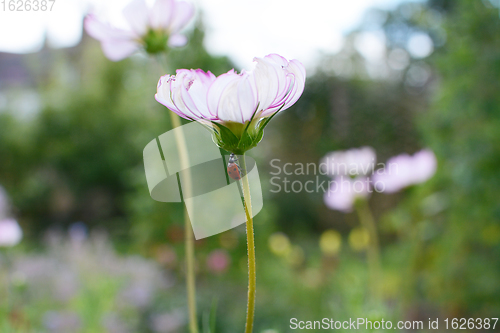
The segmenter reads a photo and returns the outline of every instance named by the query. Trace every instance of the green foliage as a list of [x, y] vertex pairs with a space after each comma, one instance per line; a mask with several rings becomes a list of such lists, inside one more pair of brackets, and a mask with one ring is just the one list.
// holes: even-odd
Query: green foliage
[[[367, 28], [370, 22], [347, 37], [345, 49], [336, 55], [324, 55], [315, 73], [308, 76], [304, 94], [295, 106], [277, 115], [266, 129], [266, 140], [250, 152], [258, 162], [265, 204], [255, 221], [259, 286], [256, 323], [257, 331], [268, 329], [287, 332], [290, 317], [314, 319], [333, 316], [338, 320], [356, 317], [401, 319], [405, 316], [427, 317], [427, 313], [481, 318], [500, 313], [500, 208], [499, 204], [500, 166], [500, 21], [497, 9], [487, 1], [434, 1], [404, 5], [385, 13], [378, 27], [386, 33], [388, 50], [404, 49], [412, 32], [427, 32], [435, 42], [436, 54], [429, 59], [410, 59], [407, 67], [385, 79], [370, 77], [366, 62], [353, 46], [356, 36]], [[98, 42], [86, 38], [75, 50], [50, 50], [24, 57], [42, 102], [42, 110], [30, 118], [23, 118], [13, 109], [0, 113], [0, 182], [12, 197], [14, 212], [25, 232], [25, 250], [30, 250], [49, 228], [64, 228], [80, 220], [92, 229], [103, 228], [109, 231], [116, 247], [123, 252], [140, 253], [153, 257], [164, 265], [165, 272], [183, 280], [183, 205], [155, 202], [150, 198], [142, 164], [142, 150], [148, 142], [171, 128], [167, 109], [153, 101], [158, 76], [173, 73], [176, 68], [201, 68], [219, 75], [233, 67], [227, 58], [209, 56], [203, 45], [203, 27], [198, 23], [186, 47], [169, 51], [165, 68], [161, 70], [141, 55], [114, 64], [104, 58]], [[317, 239], [322, 230], [335, 228], [344, 239], [359, 223], [354, 214], [342, 214], [326, 209], [321, 193], [270, 193], [270, 160], [280, 159], [282, 163], [316, 163], [329, 151], [364, 146], [373, 146], [381, 163], [391, 156], [429, 146], [437, 153], [439, 172], [427, 185], [409, 189], [397, 195], [374, 194], [370, 200], [375, 214], [379, 218], [384, 271], [383, 295], [393, 309], [367, 303], [367, 280], [365, 255], [344, 244], [339, 254], [330, 258], [320, 253]], [[209, 313], [206, 327], [221, 333], [241, 330], [245, 313], [246, 253], [244, 228], [240, 228], [196, 242], [199, 313]], [[124, 281], [88, 270], [82, 274], [83, 286], [67, 307], [83, 316], [88, 333], [101, 331], [101, 312], [113, 312], [118, 291]], [[268, 248], [269, 235], [277, 231], [286, 232], [299, 256], [293, 259], [276, 256]], [[31, 322], [40, 326], [44, 312], [62, 309], [49, 298], [23, 304]], [[230, 269], [218, 275], [208, 271], [206, 260], [211, 250], [225, 248], [231, 259]], [[262, 139], [263, 131], [240, 140], [231, 130], [219, 127], [225, 142], [244, 150]], [[185, 305], [183, 283], [177, 283], [173, 295], [164, 297], [155, 310]], [[431, 78], [421, 86], [412, 85], [409, 78], [414, 67], [430, 68]], [[130, 309], [126, 311], [135, 326], [148, 331], [147, 313]], [[315, 175], [287, 175], [289, 181], [314, 179]], [[331, 68], [352, 69], [349, 75]], [[211, 303], [215, 296], [219, 300], [216, 311]], [[0, 329], [10, 329], [4, 320]]]
[[[499, 10], [486, 1], [464, 1], [456, 1], [446, 20], [447, 43], [435, 60], [441, 79], [441, 88], [430, 111], [421, 119], [420, 126], [428, 143], [438, 155], [440, 166], [438, 176], [432, 188], [439, 191], [447, 204], [445, 210], [431, 219], [442, 231], [422, 247], [422, 256], [430, 259], [417, 270], [425, 286], [425, 294], [440, 301], [448, 311], [474, 313], [478, 316], [492, 315], [500, 310], [500, 284], [500, 272], [498, 263], [500, 252], [500, 208], [498, 200], [500, 196], [498, 171], [500, 167], [500, 93], [500, 27]], [[430, 270], [435, 273], [431, 276], [426, 274]]]

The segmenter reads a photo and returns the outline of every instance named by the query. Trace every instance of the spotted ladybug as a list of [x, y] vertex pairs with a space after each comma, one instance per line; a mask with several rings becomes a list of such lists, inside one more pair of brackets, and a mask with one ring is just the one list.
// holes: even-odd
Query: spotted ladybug
[[229, 159], [227, 169], [228, 176], [235, 180], [240, 180], [241, 178], [241, 174], [240, 169], [237, 163], [235, 162], [238, 160], [233, 152], [232, 154], [231, 152]]

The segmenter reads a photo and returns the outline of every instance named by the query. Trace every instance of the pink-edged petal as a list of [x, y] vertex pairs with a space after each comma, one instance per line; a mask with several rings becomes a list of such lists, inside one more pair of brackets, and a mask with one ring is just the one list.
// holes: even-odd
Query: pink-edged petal
[[238, 97], [238, 87], [241, 79], [239, 76], [226, 86], [222, 93], [220, 97], [220, 101], [218, 107], [217, 114], [217, 118], [223, 121], [243, 123], [243, 118], [240, 109]]
[[174, 0], [156, 0], [153, 6], [149, 12], [149, 20], [150, 24], [153, 29], [164, 29], [168, 28], [172, 20], [174, 12], [175, 5]]
[[209, 88], [207, 96], [207, 100], [208, 108], [210, 113], [219, 117], [219, 105], [221, 101], [221, 98], [224, 92], [233, 81], [238, 80], [239, 75], [235, 73], [234, 69], [223, 74], [216, 78]]
[[116, 39], [122, 40], [131, 38], [132, 36], [131, 32], [113, 27], [97, 18], [94, 14], [88, 14], [84, 21], [84, 26], [87, 33], [92, 37], [100, 41]]
[[135, 41], [131, 40], [108, 40], [101, 42], [101, 46], [106, 57], [113, 61], [119, 61], [124, 59], [131, 55], [139, 49], [139, 45]]
[[184, 118], [190, 120], [197, 119], [191, 114], [186, 114], [175, 105], [172, 99], [172, 87], [175, 82], [175, 76], [166, 75], [161, 77], [158, 83], [157, 89], [157, 93], [155, 95], [155, 99], [160, 103], [167, 107], [171, 111]]
[[260, 103], [260, 109], [264, 110], [271, 106], [279, 94], [280, 84], [285, 85], [286, 75], [282, 69], [274, 64], [267, 61], [267, 60], [259, 58], [253, 58], [257, 63], [256, 67], [253, 73], [255, 78], [256, 84], [258, 88]]
[[205, 72], [204, 71], [200, 69], [195, 69], [197, 70], [194, 70], [198, 78], [202, 83], [204, 85], [210, 85], [215, 81], [216, 77], [214, 74], [209, 71]]
[[298, 100], [302, 94], [304, 90], [305, 84], [306, 72], [304, 67], [299, 61], [295, 60], [290, 61], [289, 65], [288, 65], [287, 69], [293, 76], [293, 85], [291, 89], [285, 102], [286, 104], [283, 110], [288, 108], [294, 104]]
[[238, 85], [238, 99], [239, 107], [242, 118], [242, 124], [250, 120], [255, 112], [259, 101], [255, 81], [252, 75], [247, 73], [241, 80]]
[[263, 59], [273, 66], [274, 66], [279, 76], [279, 88], [275, 98], [271, 106], [275, 106], [282, 103], [286, 97], [293, 83], [293, 79], [289, 77], [289, 72], [286, 68], [289, 62], [284, 58], [276, 54], [270, 54]]
[[179, 34], [174, 34], [170, 36], [168, 40], [168, 46], [171, 47], [181, 47], [187, 44], [187, 37], [183, 35]]
[[139, 36], [143, 36], [147, 32], [149, 24], [149, 17], [147, 3], [143, 0], [132, 0], [123, 10], [123, 14], [125, 18], [129, 24], [132, 30]]
[[196, 78], [192, 83], [188, 91], [189, 96], [192, 101], [202, 117], [209, 119], [215, 119], [216, 115], [210, 113], [207, 103], [207, 96], [210, 86], [215, 79], [215, 77], [211, 72], [206, 73], [201, 70], [194, 70], [192, 71]]
[[184, 28], [186, 25], [192, 18], [194, 14], [194, 7], [190, 3], [183, 1], [176, 1], [175, 4], [174, 11], [169, 27], [169, 31], [174, 34]]
[[264, 59], [271, 61], [283, 67], [285, 67], [288, 65], [288, 61], [283, 57], [277, 54], [270, 54], [266, 56], [265, 55]]
[[203, 114], [199, 111], [196, 105], [190, 95], [189, 91], [195, 82], [197, 78], [195, 72], [190, 70], [181, 70], [177, 72], [176, 79], [176, 87], [174, 92], [172, 96], [174, 96], [173, 100], [176, 105], [183, 105], [183, 109], [187, 109], [190, 113], [194, 114], [198, 118], [205, 118]]

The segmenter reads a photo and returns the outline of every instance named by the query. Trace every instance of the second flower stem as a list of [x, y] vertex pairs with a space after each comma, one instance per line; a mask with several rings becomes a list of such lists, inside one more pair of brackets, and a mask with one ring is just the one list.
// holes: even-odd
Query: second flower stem
[[244, 153], [239, 160], [241, 160], [242, 176], [242, 184], [246, 217], [246, 225], [248, 257], [248, 272], [249, 276], [248, 295], [247, 312], [245, 329], [245, 333], [251, 333], [253, 329], [253, 325], [255, 308], [256, 286], [256, 263], [255, 254], [254, 233], [252, 213], [250, 189], [246, 164]]
[[379, 291], [380, 285], [381, 271], [380, 254], [378, 234], [374, 218], [366, 200], [360, 200], [355, 206], [362, 226], [369, 232], [369, 244], [367, 252], [368, 265], [370, 273], [371, 288], [371, 294], [375, 301], [378, 301], [380, 293]]
[[[188, 207], [186, 204], [186, 210], [184, 213], [185, 250], [186, 262], [186, 283], [189, 318], [189, 333], [198, 333], [196, 302], [195, 266], [194, 236], [189, 217]], [[176, 139], [176, 143], [179, 154], [181, 169], [185, 171], [180, 173], [183, 185], [183, 198], [192, 198], [192, 178], [189, 169], [189, 157], [187, 153], [187, 147], [184, 134], [182, 130], [180, 117], [173, 112], [169, 112], [172, 126], [175, 129], [174, 134]], [[162, 74], [167, 73], [166, 58], [161, 56], [155, 58]]]
[[[189, 329], [190, 333], [198, 333], [196, 306], [195, 266], [194, 251], [194, 238], [189, 216], [188, 207], [186, 204], [186, 210], [184, 213], [185, 251], [186, 259], [186, 281], [187, 295], [189, 314]], [[177, 130], [174, 131], [180, 159], [181, 169], [185, 171], [180, 173], [182, 180], [184, 190], [183, 195], [184, 199], [192, 197], [192, 181], [191, 174], [188, 169], [189, 165], [189, 157], [187, 154], [187, 148], [185, 138], [182, 132], [180, 118], [172, 112], [169, 112], [171, 117], [172, 127]]]

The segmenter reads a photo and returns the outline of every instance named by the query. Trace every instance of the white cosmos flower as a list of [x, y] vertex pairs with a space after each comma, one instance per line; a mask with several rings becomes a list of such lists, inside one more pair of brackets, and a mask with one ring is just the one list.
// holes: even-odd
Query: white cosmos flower
[[183, 69], [177, 70], [176, 75], [166, 75], [160, 78], [155, 96], [156, 100], [183, 118], [204, 123], [211, 122], [217, 129], [217, 140], [220, 147], [235, 153], [241, 153], [255, 146], [262, 137], [264, 128], [269, 120], [278, 112], [289, 108], [299, 99], [304, 89], [306, 74], [304, 66], [297, 60], [289, 61], [277, 54], [271, 54], [261, 58], [253, 58], [257, 65], [253, 71], [243, 71], [239, 73], [232, 70], [217, 77], [210, 72], [205, 72], [200, 69], [194, 70]]
[[210, 120], [222, 124], [230, 122], [245, 123], [253, 119], [271, 116], [277, 111], [287, 109], [295, 103], [303, 92], [306, 74], [304, 66], [297, 60], [289, 61], [276, 54], [271, 54], [262, 58], [253, 59], [257, 64], [254, 70], [250, 72], [244, 70], [240, 73], [235, 72], [234, 69], [216, 78], [211, 72], [205, 72], [200, 69], [195, 70], [179, 69], [176, 76], [166, 75], [159, 80], [156, 97], [156, 100], [180, 116], [190, 120]]

